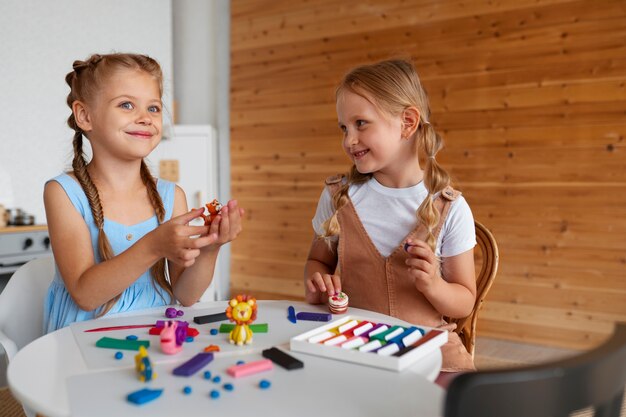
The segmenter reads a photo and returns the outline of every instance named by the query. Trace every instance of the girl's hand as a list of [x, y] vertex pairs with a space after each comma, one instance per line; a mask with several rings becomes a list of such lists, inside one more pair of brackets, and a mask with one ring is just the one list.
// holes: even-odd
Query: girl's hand
[[[218, 239], [217, 233], [210, 231], [208, 226], [189, 226], [188, 223], [192, 220], [201, 216], [203, 209], [194, 209], [162, 224], [149, 234], [151, 238], [153, 251], [161, 258], [165, 258], [174, 263], [184, 267], [188, 267], [194, 264], [195, 260], [200, 254], [200, 249], [215, 243]], [[200, 236], [193, 239], [192, 236]]]
[[306, 279], [306, 285], [309, 291], [314, 294], [318, 292], [325, 293], [329, 296], [334, 295], [341, 292], [341, 279], [339, 275], [323, 274], [319, 272], [315, 272], [312, 276]]
[[219, 213], [212, 222], [209, 228], [209, 235], [217, 235], [217, 239], [211, 245], [212, 248], [217, 248], [235, 239], [242, 230], [242, 220], [244, 213], [244, 209], [238, 207], [238, 204], [236, 200], [230, 200], [227, 205], [223, 206]]
[[407, 252], [410, 256], [406, 261], [408, 268], [409, 275], [415, 278], [415, 286], [422, 293], [427, 294], [441, 277], [440, 273], [439, 262], [430, 247], [424, 241], [416, 239], [417, 240], [407, 239]]

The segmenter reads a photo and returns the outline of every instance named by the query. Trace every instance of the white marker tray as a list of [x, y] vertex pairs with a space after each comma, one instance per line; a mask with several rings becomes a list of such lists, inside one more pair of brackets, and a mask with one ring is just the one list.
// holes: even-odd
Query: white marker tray
[[337, 345], [325, 345], [321, 343], [309, 342], [309, 339], [324, 332], [336, 330], [341, 326], [353, 320], [360, 322], [365, 320], [374, 324], [379, 324], [375, 321], [367, 318], [349, 315], [340, 319], [328, 323], [315, 329], [306, 332], [294, 337], [290, 341], [290, 350], [311, 354], [333, 359], [365, 365], [400, 372], [427, 355], [437, 350], [448, 341], [448, 332], [423, 326], [415, 326], [408, 324], [386, 323], [389, 327], [399, 325], [405, 328], [418, 327], [424, 331], [425, 335], [412, 344], [414, 348], [398, 356], [383, 356], [373, 352], [363, 352], [356, 349], [345, 349]]

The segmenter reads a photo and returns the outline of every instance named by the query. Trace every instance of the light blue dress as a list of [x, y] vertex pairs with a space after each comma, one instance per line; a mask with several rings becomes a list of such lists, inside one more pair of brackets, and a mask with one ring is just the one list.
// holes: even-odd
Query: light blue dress
[[[44, 332], [47, 333], [69, 325], [74, 322], [95, 318], [98, 310], [86, 311], [80, 309], [71, 297], [63, 282], [57, 266], [55, 264], [55, 276], [48, 290], [44, 303]], [[171, 303], [169, 295], [158, 284], [153, 283], [149, 270], [138, 277], [136, 281], [125, 290], [118, 301], [107, 314], [110, 314], [159, 306]], [[105, 218], [104, 229], [115, 255], [122, 253], [149, 232], [155, 229], [159, 225], [156, 215], [149, 219], [131, 226], [120, 224]], [[93, 249], [96, 262], [101, 262], [97, 247], [98, 233], [87, 198], [80, 184], [72, 177], [64, 173], [50, 180], [58, 182], [63, 188], [73, 205], [85, 220], [90, 232]], [[157, 188], [164, 204], [166, 221], [172, 217], [175, 189], [175, 184], [158, 178]]]

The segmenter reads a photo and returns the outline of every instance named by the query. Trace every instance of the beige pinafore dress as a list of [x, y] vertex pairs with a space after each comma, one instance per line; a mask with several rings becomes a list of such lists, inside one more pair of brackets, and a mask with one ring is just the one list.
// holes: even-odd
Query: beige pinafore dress
[[[342, 291], [349, 295], [349, 306], [374, 311], [392, 316], [413, 324], [431, 327], [441, 327], [450, 330], [441, 315], [414, 285], [414, 278], [408, 276], [405, 260], [409, 257], [403, 247], [406, 238], [425, 240], [427, 232], [424, 226], [419, 224], [387, 258], [383, 257], [377, 250], [362, 224], [350, 199], [347, 203], [337, 211], [337, 217], [341, 230], [338, 243], [338, 269], [337, 274], [341, 276]], [[443, 363], [441, 371], [452, 372], [475, 370], [473, 360], [456, 333], [449, 331], [449, 340], [442, 348]], [[434, 234], [438, 236], [449, 210], [451, 202], [459, 196], [460, 192], [447, 187], [434, 202], [441, 215], [441, 219]], [[342, 176], [332, 176], [327, 179], [326, 183], [332, 196], [341, 185]]]

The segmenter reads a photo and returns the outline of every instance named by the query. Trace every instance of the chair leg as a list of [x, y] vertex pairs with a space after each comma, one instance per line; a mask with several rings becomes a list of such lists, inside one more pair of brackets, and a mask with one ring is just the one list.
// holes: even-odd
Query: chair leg
[[619, 392], [613, 399], [595, 409], [594, 417], [619, 417], [623, 402], [624, 396], [624, 391]]

